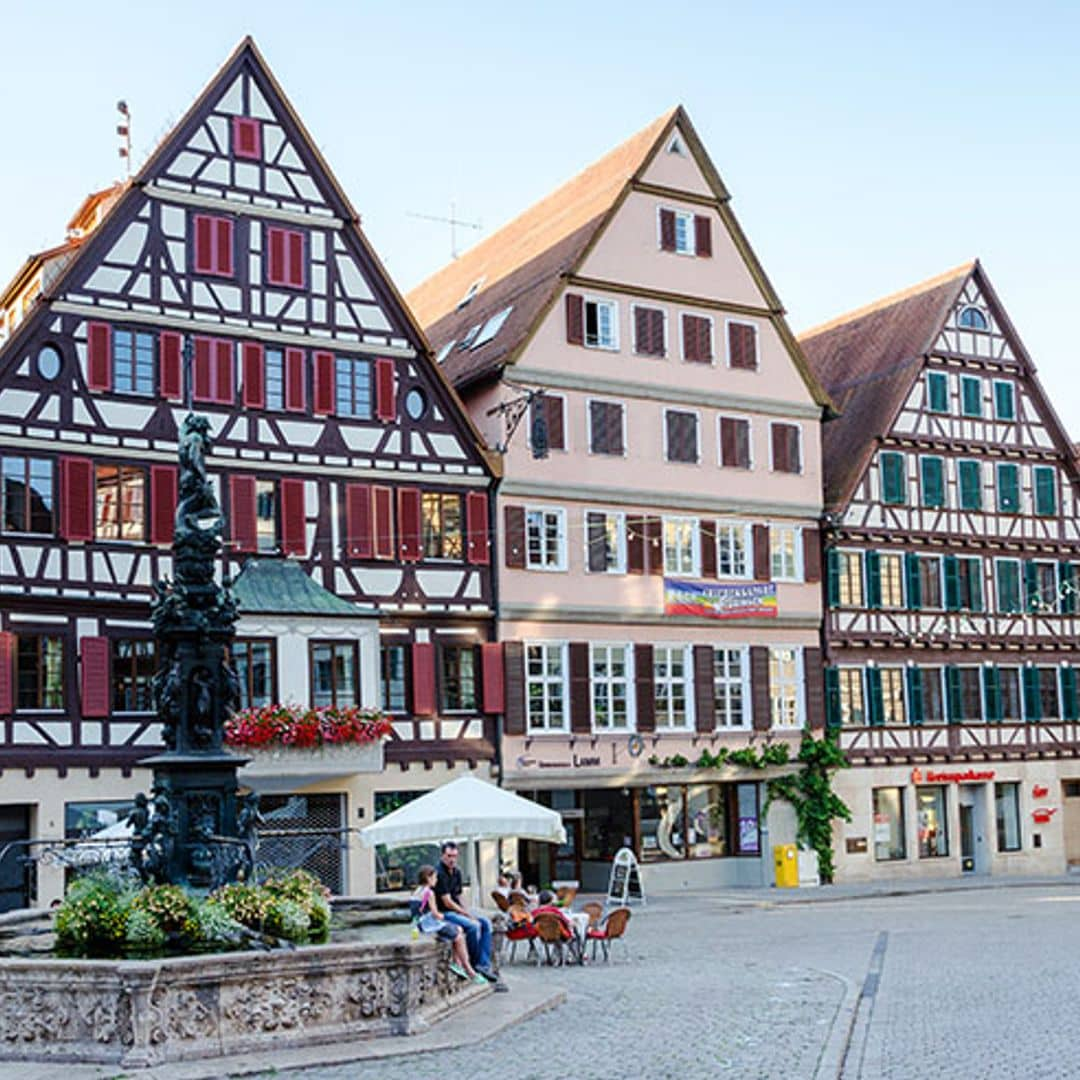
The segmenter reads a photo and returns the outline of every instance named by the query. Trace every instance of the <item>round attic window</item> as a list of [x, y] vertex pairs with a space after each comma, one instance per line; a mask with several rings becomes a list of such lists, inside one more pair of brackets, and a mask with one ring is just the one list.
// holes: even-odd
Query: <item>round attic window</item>
[[986, 316], [982, 310], [974, 306], [967, 306], [960, 313], [958, 321], [960, 326], [965, 328], [981, 330], [989, 330], [989, 323]]
[[412, 388], [407, 393], [405, 399], [405, 408], [409, 417], [414, 420], [418, 420], [422, 418], [427, 409], [427, 398], [423, 390], [416, 388]]
[[60, 373], [62, 366], [62, 356], [58, 348], [52, 345], [45, 345], [39, 351], [37, 358], [37, 369], [40, 376], [49, 381], [56, 379]]

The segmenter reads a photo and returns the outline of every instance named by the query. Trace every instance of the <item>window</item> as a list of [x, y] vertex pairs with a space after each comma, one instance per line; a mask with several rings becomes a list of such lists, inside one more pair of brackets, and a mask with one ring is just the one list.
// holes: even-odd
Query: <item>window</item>
[[1015, 420], [1015, 399], [1013, 383], [1007, 381], [995, 380], [993, 384], [994, 396], [994, 410], [995, 420], [1010, 422]]
[[495, 338], [511, 314], [513, 309], [512, 304], [491, 316], [484, 324], [479, 334], [472, 343], [471, 347], [475, 350]]
[[997, 610], [1002, 613], [1018, 613], [1024, 610], [1021, 600], [1019, 560], [1009, 559], [996, 559], [995, 564], [995, 578], [997, 606]]
[[16, 708], [23, 711], [62, 710], [65, 706], [65, 641], [59, 636], [18, 634], [17, 638], [16, 657]]
[[262, 707], [273, 703], [276, 698], [275, 683], [274, 640], [235, 640], [231, 649], [232, 664], [240, 685], [240, 708]]
[[685, 212], [674, 211], [675, 225], [675, 252], [683, 254], [695, 254], [694, 215]]
[[797, 729], [802, 726], [801, 691], [802, 650], [793, 647], [769, 648], [769, 686], [771, 721], [774, 728]]
[[356, 358], [338, 356], [335, 362], [335, 403], [337, 415], [362, 419], [370, 419], [372, 414], [371, 364], [368, 360]]
[[442, 645], [440, 649], [440, 678], [443, 713], [462, 712], [475, 712], [478, 707], [477, 682], [477, 648], [473, 645]]
[[973, 460], [962, 460], [958, 461], [959, 500], [961, 509], [978, 511], [982, 509], [982, 485], [981, 462]]
[[1021, 839], [1019, 797], [1019, 783], [994, 783], [997, 849], [1000, 853], [1021, 850]]
[[687, 255], [699, 254], [705, 256], [711, 255], [711, 236], [709, 219], [686, 211], [658, 208], [658, 221], [659, 243], [661, 250]]
[[255, 522], [256, 550], [261, 553], [272, 553], [278, 551], [277, 522], [277, 483], [272, 480], [256, 479], [255, 484]]
[[654, 649], [654, 684], [655, 718], [657, 728], [688, 729], [692, 723], [692, 714], [690, 651], [688, 646], [666, 646], [656, 645]]
[[682, 356], [685, 361], [700, 363], [711, 364], [714, 358], [713, 351], [713, 320], [709, 317], [697, 316], [683, 313], [681, 319]]
[[264, 366], [265, 406], [267, 410], [275, 410], [279, 411], [285, 409], [285, 378], [284, 355], [282, 349], [266, 348], [264, 352]]
[[997, 484], [997, 510], [1002, 513], [1018, 513], [1020, 509], [1019, 466], [1012, 463], [1000, 463], [996, 466]]
[[100, 540], [142, 540], [144, 536], [144, 501], [145, 475], [143, 469], [131, 466], [98, 465], [95, 470], [96, 482], [96, 538]]
[[905, 723], [904, 678], [904, 668], [879, 668], [880, 682], [882, 697], [882, 720], [885, 725], [901, 725]]
[[112, 682], [112, 712], [154, 712], [152, 684], [156, 669], [155, 644], [152, 639], [113, 639], [112, 644], [111, 672]]
[[249, 117], [234, 116], [232, 126], [232, 152], [235, 157], [256, 160], [261, 159], [261, 122], [257, 119]]
[[756, 370], [758, 366], [757, 347], [757, 327], [753, 324], [731, 321], [727, 322], [728, 349], [728, 363], [730, 368], [745, 370]]
[[801, 430], [800, 425], [774, 422], [770, 424], [771, 438], [771, 467], [775, 472], [798, 473], [802, 472], [801, 447]]
[[597, 573], [626, 573], [626, 527], [624, 514], [599, 511], [586, 511], [586, 564], [588, 572]]
[[948, 391], [948, 375], [943, 372], [936, 372], [932, 371], [927, 373], [926, 379], [927, 389], [927, 403], [929, 411], [940, 413], [945, 413], [949, 412]]
[[921, 502], [924, 507], [933, 508], [941, 508], [945, 506], [944, 463], [941, 457], [925, 456], [920, 458], [921, 494]]
[[897, 553], [881, 553], [878, 560], [880, 603], [883, 608], [900, 608], [904, 606], [903, 593], [903, 557]]
[[749, 719], [746, 707], [749, 697], [747, 683], [748, 671], [747, 654], [745, 648], [731, 648], [715, 647], [714, 652], [714, 701], [716, 726], [723, 728], [747, 728]]
[[1045, 516], [1054, 516], [1057, 511], [1057, 499], [1056, 495], [1057, 479], [1056, 468], [1048, 466], [1034, 466], [1033, 470], [1034, 496], [1034, 510], [1036, 515]]
[[560, 507], [555, 509], [530, 509], [526, 511], [526, 564], [528, 569], [555, 571], [566, 570], [566, 511]]
[[615, 301], [599, 300], [584, 300], [584, 344], [589, 347], [613, 350], [618, 350], [618, 310]]
[[666, 356], [666, 317], [663, 309], [633, 305], [634, 339], [634, 350], [636, 354], [645, 356], [662, 357]]
[[838, 579], [838, 605], [849, 607], [860, 607], [864, 604], [862, 565], [862, 556], [860, 552], [841, 551], [837, 553]]
[[997, 683], [1000, 702], [1000, 720], [1020, 722], [1023, 717], [1020, 669], [1015, 667], [1008, 668], [1004, 667], [997, 669]]
[[907, 503], [906, 482], [906, 467], [905, 458], [902, 453], [882, 451], [879, 456], [879, 465], [881, 477], [881, 493], [882, 501], [888, 505], [903, 505]]
[[957, 605], [960, 610], [978, 612], [984, 609], [983, 598], [982, 577], [983, 567], [981, 558], [975, 557], [959, 557], [957, 561]]
[[1026, 609], [1031, 612], [1046, 614], [1058, 613], [1059, 608], [1057, 564], [1053, 562], [1039, 561], [1031, 561], [1025, 564], [1025, 575]]
[[389, 714], [403, 714], [408, 712], [408, 669], [409, 647], [403, 643], [381, 646], [380, 655], [383, 711]]
[[920, 858], [931, 858], [949, 855], [947, 816], [946, 788], [942, 786], [916, 787], [918, 854]]
[[747, 469], [752, 468], [750, 423], [748, 419], [734, 417], [722, 416], [719, 419], [719, 441], [720, 463], [721, 467]]
[[549, 450], [566, 450], [564, 414], [565, 406], [565, 399], [562, 395], [552, 394], [545, 391], [542, 395], [533, 399], [529, 436], [531, 449], [536, 450], [541, 440], [541, 431]]
[[233, 277], [233, 223], [231, 219], [198, 214], [194, 218], [194, 273], [225, 277]]
[[893, 861], [906, 859], [905, 825], [903, 807], [903, 787], [875, 788], [872, 793], [872, 799], [874, 830], [874, 853], [876, 861]]
[[983, 720], [981, 670], [977, 667], [956, 667], [948, 670], [955, 683], [954, 704], [955, 710], [954, 721], [977, 723]]
[[863, 680], [863, 670], [859, 668], [838, 668], [838, 681], [840, 708], [840, 721], [842, 725], [863, 726], [866, 722]]
[[772, 525], [769, 530], [771, 575], [774, 580], [783, 581], [802, 581], [802, 572], [800, 554], [800, 530], [797, 526], [779, 525]]
[[424, 492], [421, 497], [422, 541], [424, 558], [461, 560], [463, 556], [462, 502], [459, 494]]
[[594, 730], [626, 730], [630, 727], [631, 659], [631, 646], [621, 645], [590, 645], [592, 716]]
[[268, 254], [266, 263], [267, 273], [266, 284], [300, 289], [304, 288], [306, 279], [305, 266], [305, 238], [302, 231], [269, 226], [266, 230]]
[[312, 705], [316, 707], [330, 707], [341, 708], [357, 705], [359, 700], [359, 676], [356, 644], [349, 642], [314, 642], [309, 645], [310, 651], [312, 686]]
[[54, 531], [54, 468], [52, 460], [6, 456], [0, 459], [0, 531], [6, 532], [51, 535]]
[[667, 409], [665, 413], [665, 455], [668, 462], [683, 463], [698, 463], [699, 459], [698, 430], [698, 417], [696, 413]]
[[717, 550], [717, 573], [720, 578], [749, 578], [751, 569], [750, 560], [751, 535], [749, 524], [727, 524], [718, 522], [716, 526]]
[[566, 730], [566, 645], [548, 643], [544, 644], [527, 644], [525, 649], [526, 697], [528, 728], [529, 732], [560, 731]]
[[113, 356], [113, 390], [117, 392], [150, 395], [154, 394], [154, 337], [151, 333], [114, 329], [112, 334]]
[[625, 454], [625, 412], [623, 404], [589, 400], [588, 405], [589, 437], [590, 452], [594, 454], [620, 456]]
[[968, 329], [985, 330], [989, 330], [989, 323], [984, 313], [979, 308], [972, 306], [967, 306], [960, 311], [957, 322], [959, 326]]
[[941, 667], [927, 667], [920, 670], [920, 677], [922, 693], [922, 712], [923, 722], [927, 724], [938, 724], [946, 722], [943, 688], [943, 671]]
[[960, 376], [960, 383], [962, 416], [976, 418], [983, 416], [982, 401], [982, 381], [979, 377], [967, 376]]
[[941, 558], [937, 556], [920, 556], [918, 562], [918, 572], [921, 604], [922, 608], [937, 609], [942, 608]]
[[700, 575], [699, 557], [699, 523], [697, 519], [680, 517], [665, 517], [663, 522], [664, 534], [664, 574], [686, 577], [696, 577]]
[[1058, 719], [1062, 717], [1059, 700], [1058, 671], [1057, 667], [1041, 667], [1035, 668], [1039, 702], [1039, 717], [1043, 719]]

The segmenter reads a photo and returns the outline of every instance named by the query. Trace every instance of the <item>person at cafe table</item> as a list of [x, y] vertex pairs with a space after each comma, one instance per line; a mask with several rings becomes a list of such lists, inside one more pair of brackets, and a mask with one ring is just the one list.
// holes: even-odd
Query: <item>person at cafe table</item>
[[461, 927], [465, 934], [470, 960], [474, 969], [490, 981], [496, 981], [496, 977], [490, 968], [492, 943], [490, 921], [482, 915], [473, 915], [461, 903], [463, 885], [461, 872], [457, 865], [459, 853], [457, 844], [451, 841], [443, 842], [435, 889], [436, 901], [448, 922]]

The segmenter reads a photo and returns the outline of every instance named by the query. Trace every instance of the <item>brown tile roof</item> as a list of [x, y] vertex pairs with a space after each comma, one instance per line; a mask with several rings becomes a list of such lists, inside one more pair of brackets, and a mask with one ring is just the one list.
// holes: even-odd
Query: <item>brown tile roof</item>
[[823, 457], [826, 509], [841, 509], [850, 498], [878, 439], [888, 431], [945, 319], [977, 263], [969, 263], [800, 334], [798, 339], [812, 370], [833, 399], [841, 415], [825, 424], [823, 432]]

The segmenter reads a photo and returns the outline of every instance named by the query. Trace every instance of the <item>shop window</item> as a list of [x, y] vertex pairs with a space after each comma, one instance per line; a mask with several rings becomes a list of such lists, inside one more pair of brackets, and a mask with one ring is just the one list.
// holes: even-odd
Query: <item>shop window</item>
[[722, 728], [743, 728], [749, 724], [746, 706], [748, 699], [748, 672], [747, 653], [745, 648], [730, 648], [716, 647], [714, 651], [714, 701], [716, 726]]
[[16, 657], [16, 708], [21, 711], [64, 710], [65, 706], [64, 682], [65, 672], [65, 641], [61, 636], [18, 634], [17, 638]]
[[112, 712], [151, 712], [154, 708], [152, 682], [156, 670], [155, 643], [150, 639], [113, 639], [112, 644]]
[[477, 648], [473, 645], [442, 645], [440, 649], [440, 680], [442, 700], [442, 709], [443, 713], [464, 712], [475, 712], [478, 706], [477, 689]]
[[918, 853], [920, 858], [942, 857], [949, 855], [946, 788], [942, 786], [916, 788], [916, 798], [918, 817]]
[[587, 571], [591, 573], [615, 573], [620, 574], [626, 572], [626, 527], [624, 514], [599, 511], [587, 511], [586, 516]]
[[421, 499], [423, 553], [425, 558], [462, 560], [463, 555], [462, 506], [461, 495], [424, 492]]
[[654, 786], [642, 789], [639, 794], [640, 840], [640, 856], [643, 862], [670, 859], [681, 859], [685, 857], [684, 840], [684, 821], [685, 815], [684, 788], [680, 786]]
[[0, 532], [51, 535], [54, 531], [54, 468], [52, 460], [44, 459], [4, 456], [0, 461]]
[[690, 858], [707, 858], [733, 854], [724, 798], [725, 789], [718, 784], [690, 786], [687, 790], [687, 851]]
[[691, 692], [689, 646], [656, 646], [653, 650], [655, 718], [657, 728], [686, 729], [691, 726]]
[[875, 788], [872, 793], [874, 835], [874, 852], [876, 861], [894, 861], [906, 859], [905, 825], [903, 801], [904, 789], [899, 787]]
[[145, 473], [142, 468], [131, 466], [99, 465], [95, 469], [96, 485], [96, 537], [100, 540], [140, 540], [144, 539]]
[[312, 688], [312, 705], [316, 707], [332, 707], [340, 708], [354, 706], [359, 702], [359, 677], [356, 644], [351, 642], [311, 642], [310, 649]]
[[783, 729], [797, 729], [802, 726], [801, 683], [802, 650], [794, 647], [769, 648], [769, 686], [772, 727]]
[[863, 726], [866, 722], [863, 676], [863, 668], [846, 667], [838, 669], [838, 680], [841, 724], [847, 726]]
[[629, 645], [594, 645], [590, 647], [592, 714], [594, 730], [627, 730], [630, 726], [631, 649]]
[[567, 726], [566, 684], [566, 645], [562, 643], [539, 643], [526, 645], [525, 654], [526, 703], [529, 732], [564, 731]]
[[997, 845], [998, 852], [1020, 851], [1022, 845], [1021, 838], [1019, 796], [1019, 783], [998, 783], [994, 784]]
[[275, 665], [274, 658], [275, 642], [270, 640], [236, 640], [231, 647], [232, 663], [240, 684], [240, 708], [262, 707], [274, 703], [276, 697], [275, 686]]
[[864, 604], [862, 565], [862, 556], [860, 552], [841, 551], [837, 553], [839, 574], [838, 575], [839, 605], [847, 607], [860, 607]]
[[384, 712], [392, 714], [403, 714], [408, 712], [408, 668], [409, 646], [404, 644], [383, 645], [380, 651], [381, 663], [382, 705]]
[[735, 784], [735, 802], [737, 831], [735, 835], [736, 855], [760, 855], [760, 810], [758, 785], [751, 783]]

